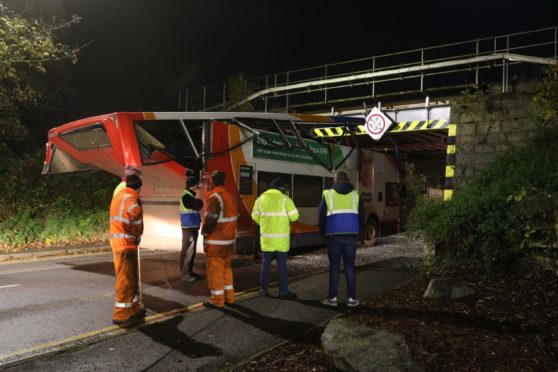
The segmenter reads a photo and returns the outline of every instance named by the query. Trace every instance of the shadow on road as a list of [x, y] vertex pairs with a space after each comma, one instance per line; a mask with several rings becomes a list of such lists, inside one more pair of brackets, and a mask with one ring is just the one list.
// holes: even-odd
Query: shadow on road
[[187, 305], [175, 301], [167, 300], [163, 298], [143, 293], [142, 298], [144, 304], [146, 308], [154, 312], [158, 313], [162, 313], [186, 307]]
[[[277, 336], [283, 339], [290, 339], [294, 336], [314, 327], [314, 324], [296, 321], [282, 320], [284, 319], [270, 317], [254, 311], [238, 304], [231, 304], [224, 308], [215, 309], [234, 318], [242, 321], [270, 334]], [[232, 310], [226, 307], [232, 308]]]
[[300, 299], [295, 299], [290, 301], [295, 301], [307, 306], [311, 306], [320, 309], [324, 310], [328, 310], [340, 313], [342, 313], [348, 308], [342, 304], [338, 304], [340, 305], [334, 307], [332, 306], [327, 306], [320, 303], [320, 300], [316, 299], [312, 300], [304, 300]]
[[173, 351], [179, 352], [185, 356], [193, 359], [210, 356], [217, 356], [222, 355], [221, 349], [209, 344], [197, 341], [189, 337], [183, 332], [178, 329], [178, 325], [183, 321], [184, 316], [176, 316], [163, 322], [139, 328], [138, 331], [149, 337], [155, 342], [166, 346], [171, 349], [155, 362], [153, 366], [157, 364]]

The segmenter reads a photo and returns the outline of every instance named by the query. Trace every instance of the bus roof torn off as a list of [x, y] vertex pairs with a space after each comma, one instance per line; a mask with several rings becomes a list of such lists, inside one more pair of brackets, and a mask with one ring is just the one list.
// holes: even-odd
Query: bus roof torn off
[[[293, 247], [320, 244], [322, 241], [317, 228], [317, 207], [323, 191], [331, 186], [332, 171], [339, 169], [346, 171], [361, 194], [367, 215], [367, 224], [363, 238], [371, 244], [380, 231], [386, 233], [397, 232], [399, 228], [399, 171], [396, 163], [389, 154], [374, 152], [360, 149], [353, 133], [363, 123], [364, 117], [247, 113], [138, 112], [134, 113], [115, 113], [83, 119], [59, 126], [50, 131], [43, 174], [51, 174], [103, 170], [122, 177], [126, 166], [134, 166], [141, 170], [143, 182], [142, 194], [145, 216], [145, 230], [142, 240], [142, 247], [165, 249], [179, 249], [181, 239], [178, 204], [187, 174], [199, 175], [203, 185], [197, 197], [204, 198], [207, 191], [207, 176], [217, 169], [224, 171], [227, 177], [227, 187], [239, 198], [240, 210], [237, 238], [237, 252], [246, 253], [254, 250], [255, 227], [250, 217], [253, 204], [258, 195], [267, 189], [271, 180], [276, 177], [282, 177], [287, 190], [301, 213], [300, 220], [292, 225]], [[315, 135], [315, 128], [342, 126], [347, 133], [343, 141], [351, 146], [327, 142]]]

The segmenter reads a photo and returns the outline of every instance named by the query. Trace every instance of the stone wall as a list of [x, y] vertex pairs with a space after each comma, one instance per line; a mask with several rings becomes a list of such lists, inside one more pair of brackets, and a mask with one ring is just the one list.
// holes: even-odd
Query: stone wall
[[466, 95], [456, 98], [452, 102], [450, 123], [457, 123], [456, 152], [456, 162], [454, 184], [454, 188], [458, 189], [473, 174], [492, 162], [497, 156], [506, 152], [525, 145], [526, 141], [536, 133], [536, 120], [537, 114], [534, 110], [532, 102], [534, 97], [538, 90], [538, 85], [534, 83], [523, 83], [515, 86], [513, 92], [504, 94], [494, 92], [480, 95], [476, 94]]

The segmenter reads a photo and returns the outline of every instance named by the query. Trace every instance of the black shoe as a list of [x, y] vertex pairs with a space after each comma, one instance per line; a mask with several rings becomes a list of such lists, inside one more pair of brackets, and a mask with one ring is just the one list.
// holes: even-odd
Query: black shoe
[[296, 299], [297, 297], [297, 295], [296, 294], [289, 291], [288, 292], [283, 294], [279, 294], [279, 298], [282, 299]]
[[263, 290], [264, 289], [260, 289], [258, 293], [259, 293], [260, 296], [265, 297], [271, 297], [268, 292]]
[[189, 282], [194, 282], [200, 279], [199, 275], [192, 272], [193, 273], [189, 273], [183, 276], [182, 276], [181, 280], [183, 280]]
[[137, 314], [125, 320], [113, 320], [113, 324], [117, 325], [121, 327], [129, 327], [143, 323], [145, 320], [145, 316], [143, 315]]
[[202, 303], [205, 308], [212, 309], [221, 309], [222, 307], [217, 306], [212, 303], [210, 301], [206, 301]]

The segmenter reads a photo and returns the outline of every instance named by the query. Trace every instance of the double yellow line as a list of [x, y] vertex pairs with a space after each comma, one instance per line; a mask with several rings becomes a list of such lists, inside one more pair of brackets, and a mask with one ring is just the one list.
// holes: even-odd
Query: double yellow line
[[[57, 351], [74, 346], [78, 343], [101, 335], [112, 336], [122, 334], [130, 330], [133, 330], [164, 321], [180, 314], [189, 312], [193, 313], [205, 309], [202, 302], [182, 308], [168, 311], [164, 313], [151, 315], [146, 317], [144, 322], [134, 327], [124, 328], [114, 325], [85, 333], [68, 337], [63, 339], [53, 341], [5, 354], [0, 356], [0, 367], [4, 367], [11, 364], [30, 358], [37, 357], [44, 354]], [[254, 297], [258, 294], [252, 291], [237, 292], [234, 297], [239, 300]]]

